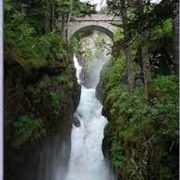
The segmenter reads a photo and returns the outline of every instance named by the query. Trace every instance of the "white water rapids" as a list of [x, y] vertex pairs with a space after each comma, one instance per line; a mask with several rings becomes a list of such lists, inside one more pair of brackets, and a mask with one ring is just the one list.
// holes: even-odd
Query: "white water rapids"
[[[82, 86], [81, 87], [81, 96], [79, 105], [77, 111], [78, 116], [79, 114], [80, 127], [73, 126], [71, 137], [71, 151], [69, 165], [69, 170], [67, 174], [66, 180], [109, 180], [114, 179], [112, 176], [103, 156], [101, 147], [102, 145], [103, 134], [104, 128], [107, 123], [107, 121], [105, 117], [101, 115], [101, 111], [102, 107], [101, 103], [98, 101], [95, 95], [95, 89], [88, 89]], [[76, 57], [74, 55], [74, 62], [77, 74], [77, 79], [80, 84], [80, 75], [82, 67], [80, 66]]]

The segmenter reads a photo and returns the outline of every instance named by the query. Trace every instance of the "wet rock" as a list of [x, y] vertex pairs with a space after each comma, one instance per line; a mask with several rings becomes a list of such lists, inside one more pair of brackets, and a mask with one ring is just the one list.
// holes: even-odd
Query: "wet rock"
[[76, 113], [73, 115], [73, 123], [76, 127], [80, 127], [79, 115]]

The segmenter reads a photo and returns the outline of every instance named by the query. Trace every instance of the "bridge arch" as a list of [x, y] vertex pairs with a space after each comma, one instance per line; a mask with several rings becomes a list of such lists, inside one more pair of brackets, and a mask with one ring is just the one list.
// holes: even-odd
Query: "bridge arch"
[[74, 36], [78, 35], [78, 33], [89, 30], [96, 30], [105, 34], [111, 38], [113, 41], [114, 36], [114, 32], [104, 27], [95, 25], [92, 25], [88, 26], [82, 27], [76, 30], [74, 29], [71, 33], [70, 35], [69, 33], [69, 39], [73, 38]]
[[68, 39], [69, 39], [73, 36], [79, 32], [83, 31], [84, 30], [97, 30], [106, 34], [113, 40], [114, 36], [114, 34], [117, 30], [118, 29], [117, 25], [121, 24], [121, 18], [119, 17], [115, 17], [111, 15], [107, 14], [92, 14], [91, 16], [87, 16], [79, 18], [73, 17], [71, 19], [69, 23], [68, 24]]

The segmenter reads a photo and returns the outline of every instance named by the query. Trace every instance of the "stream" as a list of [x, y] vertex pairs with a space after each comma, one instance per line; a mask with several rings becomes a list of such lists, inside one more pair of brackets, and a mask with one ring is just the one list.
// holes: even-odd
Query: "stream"
[[[73, 126], [71, 137], [71, 151], [69, 165], [69, 169], [67, 175], [66, 180], [114, 180], [113, 176], [109, 169], [105, 160], [102, 153], [102, 144], [103, 134], [104, 128], [107, 123], [107, 119], [101, 115], [102, 105], [97, 99], [95, 93], [95, 88], [91, 88], [87, 88], [81, 85], [81, 93], [80, 102], [76, 112], [76, 116], [77, 116], [80, 123], [80, 127]], [[74, 55], [74, 61], [78, 83], [81, 84], [80, 76], [82, 68], [79, 64], [77, 59]], [[95, 87], [99, 80], [99, 76], [95, 81]], [[102, 62], [101, 68], [97, 68], [99, 69], [98, 75], [103, 65]]]

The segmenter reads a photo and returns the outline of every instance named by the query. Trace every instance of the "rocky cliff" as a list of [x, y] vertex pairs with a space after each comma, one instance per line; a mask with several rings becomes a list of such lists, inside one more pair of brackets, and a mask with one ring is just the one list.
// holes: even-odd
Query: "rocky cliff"
[[4, 158], [4, 166], [5, 172], [4, 177], [8, 180], [36, 180], [52, 178], [53, 169], [52, 163], [58, 162], [67, 163], [70, 151], [70, 137], [73, 120], [73, 114], [75, 111], [79, 102], [80, 94], [80, 87], [76, 81], [75, 70], [72, 63], [65, 67], [59, 67], [55, 69], [35, 69], [27, 72], [12, 58], [5, 62], [4, 75]]
[[103, 104], [102, 114], [107, 117], [108, 123], [105, 128], [102, 149], [105, 157], [113, 170], [117, 172], [118, 176], [117, 180], [124, 179], [144, 180], [147, 179], [171, 179], [175, 180], [178, 179], [178, 102], [178, 81], [177, 77], [173, 75], [165, 76], [159, 76], [156, 78], [152, 79], [152, 86], [149, 86], [148, 91], [149, 100], [144, 96], [142, 87], [137, 87], [133, 95], [128, 94], [127, 85], [123, 81], [124, 74], [121, 62], [122, 59], [117, 59], [107, 70], [101, 78], [98, 88], [98, 93], [102, 93], [103, 95], [98, 94]]

